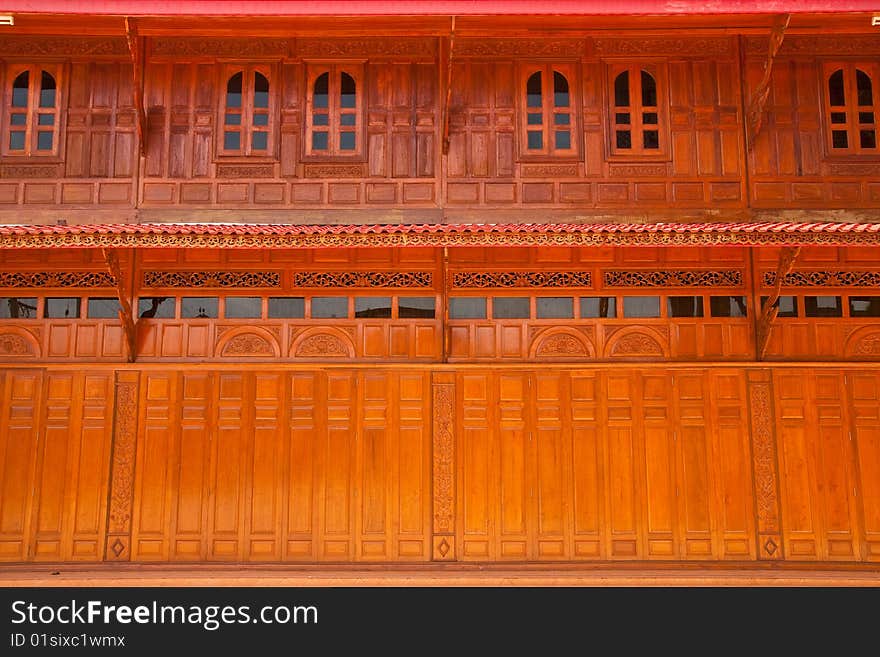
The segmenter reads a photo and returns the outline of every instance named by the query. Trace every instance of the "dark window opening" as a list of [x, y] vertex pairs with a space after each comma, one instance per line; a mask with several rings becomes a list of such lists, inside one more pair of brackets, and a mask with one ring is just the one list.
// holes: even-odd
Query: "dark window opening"
[[[780, 295], [774, 305], [779, 309], [777, 317], [783, 318], [798, 317], [798, 300], [796, 296]], [[762, 310], [769, 298], [770, 297], [765, 296], [761, 296], [761, 302]]]
[[288, 319], [301, 319], [305, 317], [305, 301], [303, 297], [270, 297], [268, 301], [268, 317], [271, 319], [281, 318]]
[[355, 318], [392, 318], [391, 297], [357, 297], [355, 300]]
[[175, 318], [176, 314], [176, 298], [172, 297], [151, 297], [149, 298], [140, 298], [138, 302], [138, 314], [139, 318], [154, 319], [168, 319]]
[[0, 319], [29, 319], [37, 317], [37, 298], [11, 297], [0, 298]]
[[81, 299], [77, 298], [46, 298], [44, 305], [44, 318], [73, 319], [80, 317]]
[[850, 317], [880, 317], [880, 296], [859, 296], [849, 298], [849, 311]]
[[569, 319], [574, 317], [574, 299], [571, 297], [538, 297], [536, 300], [536, 318], [541, 319]]
[[625, 297], [623, 301], [623, 316], [627, 318], [653, 318], [660, 317], [660, 297], [656, 296], [633, 296], [631, 297]]
[[668, 316], [673, 318], [688, 317], [704, 317], [703, 298], [700, 296], [671, 296], [667, 298], [667, 308]]
[[843, 313], [842, 306], [842, 300], [840, 296], [804, 296], [804, 313], [806, 317], [842, 317]]
[[580, 297], [580, 317], [585, 319], [590, 318], [616, 318], [616, 297]]
[[87, 304], [87, 314], [88, 318], [99, 319], [119, 319], [119, 314], [121, 310], [120, 301], [116, 298], [89, 298]]
[[436, 301], [434, 297], [398, 297], [398, 318], [420, 318], [431, 319], [435, 318], [435, 307]]
[[747, 317], [747, 305], [745, 296], [710, 296], [710, 311], [712, 317]]
[[348, 318], [348, 297], [313, 297], [311, 300], [311, 309], [310, 316], [314, 319], [325, 319]]
[[449, 319], [486, 319], [487, 314], [486, 305], [486, 298], [480, 297], [453, 297], [449, 299]]
[[181, 318], [218, 318], [219, 299], [216, 297], [181, 297]]
[[493, 297], [492, 314], [493, 319], [526, 319], [530, 317], [530, 299], [527, 297]]
[[229, 319], [255, 319], [262, 317], [262, 299], [259, 297], [226, 297], [224, 301], [224, 316]]

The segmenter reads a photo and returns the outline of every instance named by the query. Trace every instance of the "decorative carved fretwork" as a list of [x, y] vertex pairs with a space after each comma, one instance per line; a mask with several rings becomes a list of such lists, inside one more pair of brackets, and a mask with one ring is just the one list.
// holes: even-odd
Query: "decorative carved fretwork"
[[277, 355], [277, 349], [264, 337], [251, 332], [237, 334], [225, 341], [220, 355], [226, 357], [271, 357]]
[[662, 357], [664, 354], [664, 350], [660, 343], [652, 336], [640, 331], [625, 333], [619, 338], [613, 341], [609, 354], [612, 357]]
[[614, 177], [624, 177], [631, 178], [661, 176], [666, 176], [668, 172], [668, 167], [664, 164], [636, 164], [632, 165], [612, 164], [608, 166], [610, 175]]
[[116, 382], [110, 499], [109, 506], [105, 559], [111, 561], [129, 560], [130, 556], [130, 541], [136, 450], [138, 403], [138, 387], [139, 375], [135, 372], [118, 372]]
[[632, 287], [636, 288], [657, 287], [734, 287], [741, 286], [743, 281], [743, 273], [739, 270], [604, 270], [603, 275], [604, 285], [610, 287]]
[[11, 36], [5, 35], [0, 41], [0, 56], [47, 57], [86, 56], [117, 56], [124, 57], [128, 55], [128, 51], [125, 40], [121, 38], [109, 37], [44, 36], [35, 37], [27, 36]]
[[122, 272], [118, 256], [113, 250], [105, 249], [104, 255], [109, 271], [116, 282], [117, 297], [120, 303], [119, 317], [125, 333], [127, 348], [127, 357], [129, 362], [135, 362], [137, 355], [136, 351], [137, 325], [137, 319], [133, 310], [128, 286]]
[[[787, 273], [782, 280], [782, 286], [789, 287], [821, 287], [825, 286], [836, 287], [844, 286], [851, 287], [880, 287], [880, 271], [807, 271], [799, 270]], [[777, 284], [777, 273], [771, 271], [763, 273], [762, 280], [763, 285], [771, 287]]]
[[61, 171], [60, 165], [5, 165], [0, 168], [0, 178], [7, 179], [29, 179], [38, 178], [57, 179]]
[[304, 178], [363, 178], [368, 176], [366, 164], [306, 164], [304, 167]]
[[153, 37], [150, 41], [150, 56], [167, 56], [184, 57], [214, 56], [243, 58], [260, 57], [282, 57], [287, 56], [290, 50], [290, 40], [285, 38], [275, 38], [269, 37], [232, 39], [224, 38], [205, 38]]
[[452, 283], [452, 288], [519, 288], [523, 287], [542, 288], [591, 287], [592, 283], [591, 271], [563, 271], [559, 272], [535, 271], [491, 272], [481, 271], [472, 271], [470, 272], [453, 272]]
[[[880, 37], [873, 35], [808, 36], [810, 35], [796, 36], [792, 35], [787, 37], [780, 50], [782, 55], [797, 55], [820, 56], [824, 55], [839, 56], [859, 56], [863, 57], [880, 55]], [[762, 55], [768, 51], [768, 37], [762, 37], [754, 36], [745, 38], [744, 45], [748, 55]]]
[[598, 38], [593, 41], [595, 51], [600, 56], [619, 56], [642, 55], [654, 56], [667, 55], [723, 56], [733, 54], [732, 40], [728, 38], [659, 38], [624, 39], [612, 38]]
[[432, 386], [432, 435], [433, 506], [434, 560], [454, 560], [455, 500], [455, 388], [453, 375], [439, 373], [434, 375]]
[[340, 336], [327, 332], [318, 332], [309, 334], [295, 343], [293, 356], [303, 358], [338, 358], [351, 357], [355, 354], [350, 342]]
[[578, 177], [578, 165], [574, 164], [525, 164], [521, 166], [522, 177], [549, 178], [574, 177]]
[[216, 167], [216, 174], [218, 178], [275, 178], [275, 167], [271, 164], [218, 164]]
[[437, 44], [435, 38], [419, 38], [395, 37], [391, 38], [330, 38], [324, 39], [304, 38], [296, 40], [296, 55], [300, 57], [313, 58], [381, 55], [432, 57], [436, 54]]
[[36, 357], [37, 353], [35, 344], [33, 340], [29, 340], [21, 334], [17, 332], [2, 332], [0, 335], [0, 357]]
[[433, 282], [433, 276], [431, 272], [422, 271], [406, 272], [373, 272], [294, 272], [293, 287], [316, 288], [430, 288]]
[[584, 52], [584, 41], [580, 39], [518, 39], [514, 38], [500, 39], [465, 38], [457, 40], [455, 57], [491, 57], [495, 56], [514, 57], [581, 57]]
[[769, 372], [750, 371], [748, 380], [754, 480], [756, 499], [759, 551], [759, 559], [782, 559], [779, 521], [778, 480], [776, 457], [776, 447], [773, 423], [772, 394]]
[[275, 288], [281, 287], [281, 273], [274, 271], [224, 271], [202, 272], [168, 271], [148, 270], [143, 273], [143, 287], [148, 288]]
[[780, 251], [776, 272], [773, 273], [774, 287], [772, 293], [768, 296], [763, 305], [756, 329], [757, 353], [758, 359], [763, 359], [768, 347], [771, 327], [778, 314], [778, 308], [776, 304], [780, 295], [782, 284], [793, 268], [797, 257], [801, 251], [801, 247], [783, 247]]
[[785, 32], [790, 20], [790, 14], [785, 14], [776, 18], [772, 28], [768, 44], [767, 58], [765, 62], [762, 78], [755, 88], [749, 101], [746, 117], [748, 132], [747, 146], [749, 150], [753, 149], [755, 141], [762, 125], [763, 110], [769, 95], [772, 67], [777, 53], [783, 42]]
[[52, 271], [48, 272], [0, 272], [0, 288], [108, 288], [115, 287], [116, 282], [110, 272], [94, 271], [71, 272], [67, 271]]

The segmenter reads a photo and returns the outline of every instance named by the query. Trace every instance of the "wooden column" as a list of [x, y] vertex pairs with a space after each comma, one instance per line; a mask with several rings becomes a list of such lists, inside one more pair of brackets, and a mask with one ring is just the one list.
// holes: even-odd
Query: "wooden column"
[[131, 554], [130, 546], [133, 500], [135, 463], [137, 435], [139, 372], [118, 371], [116, 375], [115, 392], [114, 427], [113, 435], [108, 518], [105, 555], [105, 561], [129, 561]]
[[432, 465], [433, 497], [432, 505], [433, 529], [433, 543], [432, 560], [437, 561], [455, 561], [455, 416], [455, 389], [453, 373], [435, 372], [432, 376]]
[[783, 560], [783, 547], [781, 536], [778, 475], [777, 444], [775, 437], [775, 429], [771, 374], [770, 370], [748, 370], [748, 381], [752, 451], [752, 461], [757, 523], [758, 558], [762, 560]]

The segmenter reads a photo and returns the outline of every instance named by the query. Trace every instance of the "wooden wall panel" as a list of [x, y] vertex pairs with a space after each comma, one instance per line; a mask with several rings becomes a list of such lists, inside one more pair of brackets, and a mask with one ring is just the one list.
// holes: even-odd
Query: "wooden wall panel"
[[869, 561], [880, 561], [880, 374], [875, 372], [857, 371], [845, 374], [845, 382], [848, 391], [852, 431], [851, 436], [855, 446], [859, 486], [858, 506], [860, 510], [864, 541], [862, 558]]

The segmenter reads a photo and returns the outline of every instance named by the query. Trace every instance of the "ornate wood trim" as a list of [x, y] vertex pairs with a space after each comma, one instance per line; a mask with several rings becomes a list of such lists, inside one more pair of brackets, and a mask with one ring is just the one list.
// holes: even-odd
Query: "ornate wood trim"
[[603, 270], [603, 282], [606, 287], [641, 288], [666, 287], [704, 287], [708, 288], [723, 287], [740, 287], [743, 283], [743, 276], [742, 271], [733, 269], [727, 270]]
[[764, 70], [762, 78], [756, 87], [750, 99], [746, 116], [748, 133], [747, 147], [751, 151], [762, 125], [763, 111], [769, 95], [771, 74], [774, 60], [785, 36], [785, 32], [790, 20], [790, 14], [785, 14], [776, 18], [770, 35], [767, 58], [764, 64]]
[[455, 417], [455, 394], [454, 373], [434, 373], [432, 384], [432, 469], [433, 495], [433, 561], [455, 561], [455, 556]]
[[430, 288], [433, 283], [433, 274], [428, 271], [392, 271], [380, 272], [376, 271], [364, 272], [314, 272], [304, 271], [294, 273], [293, 282], [293, 287], [314, 288]]
[[539, 57], [578, 58], [583, 56], [585, 44], [584, 39], [540, 39], [536, 38], [528, 39], [519, 39], [465, 38], [459, 40], [458, 56], [467, 57]]
[[190, 38], [168, 37], [151, 37], [150, 42], [150, 57], [162, 57], [166, 56], [181, 57], [209, 57], [213, 56], [243, 58], [284, 57], [288, 55], [291, 49], [290, 44], [290, 39], [269, 37], [232, 39], [224, 38]]
[[595, 52], [601, 56], [656, 56], [661, 55], [684, 56], [730, 56], [733, 51], [731, 38], [673, 38], [659, 37], [657, 38], [627, 39], [609, 38], [598, 38], [593, 41]]
[[772, 382], [770, 372], [765, 370], [749, 370], [748, 375], [749, 403], [754, 485], [757, 522], [758, 550], [759, 560], [781, 560], [783, 556], [783, 544], [781, 538], [780, 515], [778, 487], [778, 468], [776, 458], [776, 443], [773, 421]]
[[128, 49], [124, 39], [115, 37], [43, 36], [11, 36], [5, 35], [0, 41], [0, 55], [13, 56], [37, 57], [94, 56], [109, 56], [124, 57], [128, 55]]
[[109, 496], [105, 557], [107, 561], [130, 561], [131, 536], [138, 416], [139, 376], [138, 372], [125, 372], [121, 371], [116, 373], [116, 386], [110, 491]]
[[21, 272], [0, 271], [0, 288], [112, 288], [117, 286], [112, 273], [103, 271], [55, 271]]
[[418, 38], [412, 37], [380, 38], [364, 37], [362, 38], [303, 38], [297, 39], [295, 45], [295, 53], [297, 57], [310, 58], [358, 57], [377, 56], [396, 56], [435, 57], [437, 49], [436, 39], [425, 37]]
[[148, 288], [281, 288], [281, 273], [276, 271], [201, 271], [191, 272], [171, 270], [166, 271], [154, 270], [143, 271], [142, 280], [142, 287]]
[[541, 288], [592, 287], [592, 274], [588, 271], [509, 271], [503, 272], [466, 271], [452, 273], [452, 289], [517, 288]]
[[781, 250], [775, 274], [775, 285], [773, 291], [767, 298], [761, 310], [761, 314], [757, 323], [757, 359], [761, 360], [764, 356], [769, 343], [770, 332], [772, 325], [778, 314], [778, 309], [775, 305], [780, 295], [782, 283], [793, 268], [796, 259], [802, 247], [786, 247]]
[[[781, 285], [787, 287], [880, 287], [880, 270], [873, 271], [863, 270], [844, 271], [834, 270], [819, 270], [811, 271], [798, 270], [789, 272], [783, 277]], [[762, 284], [767, 287], [775, 287], [778, 279], [776, 271], [763, 272], [762, 279]]]

